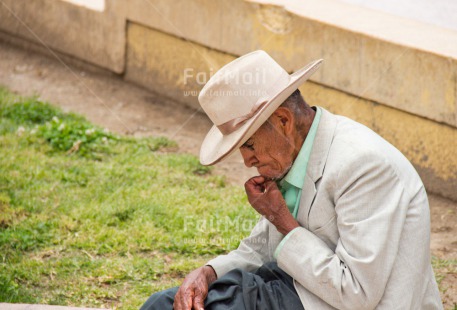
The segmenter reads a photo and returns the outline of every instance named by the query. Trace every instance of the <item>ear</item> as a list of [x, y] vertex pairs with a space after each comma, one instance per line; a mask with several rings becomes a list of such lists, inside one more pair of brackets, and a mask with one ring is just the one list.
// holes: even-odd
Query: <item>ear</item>
[[293, 133], [294, 127], [294, 114], [288, 109], [283, 107], [279, 107], [273, 114], [273, 115], [278, 123], [279, 128], [282, 128], [283, 132], [287, 136]]

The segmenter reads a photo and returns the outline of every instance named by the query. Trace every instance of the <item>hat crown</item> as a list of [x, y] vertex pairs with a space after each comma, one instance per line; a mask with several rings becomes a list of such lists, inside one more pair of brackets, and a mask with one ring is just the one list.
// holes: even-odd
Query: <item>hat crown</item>
[[213, 75], [201, 91], [198, 98], [202, 108], [211, 120], [217, 126], [223, 124], [231, 120], [248, 115], [259, 103], [269, 100], [277, 91], [285, 87], [289, 82], [290, 76], [279, 64], [264, 51], [255, 51], [239, 58], [231, 62], [223, 67]]

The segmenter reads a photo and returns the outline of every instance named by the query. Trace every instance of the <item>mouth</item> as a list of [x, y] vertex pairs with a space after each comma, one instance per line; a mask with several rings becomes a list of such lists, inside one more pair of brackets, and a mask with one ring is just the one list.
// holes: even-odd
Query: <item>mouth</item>
[[259, 165], [261, 166], [256, 166], [256, 168], [260, 176], [264, 177], [267, 180], [273, 180], [274, 178], [274, 176], [272, 176], [270, 171], [268, 170], [268, 166], [266, 165]]
[[289, 171], [291, 167], [289, 167], [283, 171], [281, 172], [277, 172], [276, 170], [268, 169], [269, 168], [268, 165], [257, 165], [256, 168], [259, 174], [260, 175], [266, 179], [272, 180], [275, 181], [280, 180], [285, 177], [285, 176]]

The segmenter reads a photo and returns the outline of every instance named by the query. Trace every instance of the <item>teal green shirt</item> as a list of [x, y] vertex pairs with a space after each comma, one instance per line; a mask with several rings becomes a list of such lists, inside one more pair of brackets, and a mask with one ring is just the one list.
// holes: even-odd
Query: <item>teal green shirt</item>
[[315, 117], [311, 126], [308, 134], [291, 168], [285, 177], [280, 181], [278, 185], [289, 209], [295, 219], [297, 216], [301, 193], [306, 175], [307, 167], [314, 141], [321, 115], [321, 111], [319, 107], [317, 107]]
[[[317, 130], [322, 112], [320, 108], [316, 106], [316, 114], [307, 136], [291, 168], [287, 174], [278, 184], [278, 186], [286, 202], [287, 206], [294, 217], [297, 218], [301, 194], [305, 178], [308, 164]], [[283, 244], [292, 233], [292, 231], [284, 238], [275, 251], [274, 255], [276, 258]]]

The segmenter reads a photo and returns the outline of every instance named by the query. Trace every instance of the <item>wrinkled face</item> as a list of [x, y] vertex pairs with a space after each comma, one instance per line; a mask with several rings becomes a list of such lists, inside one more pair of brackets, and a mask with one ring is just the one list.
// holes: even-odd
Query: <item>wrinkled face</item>
[[247, 167], [256, 167], [260, 175], [272, 179], [281, 179], [289, 170], [293, 162], [293, 155], [294, 147], [291, 143], [291, 139], [285, 135], [280, 123], [270, 121], [267, 122], [258, 129], [251, 138], [246, 141], [240, 148], [241, 155], [243, 156], [244, 162]]

